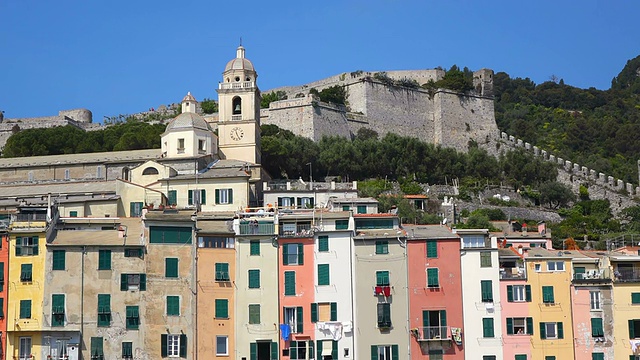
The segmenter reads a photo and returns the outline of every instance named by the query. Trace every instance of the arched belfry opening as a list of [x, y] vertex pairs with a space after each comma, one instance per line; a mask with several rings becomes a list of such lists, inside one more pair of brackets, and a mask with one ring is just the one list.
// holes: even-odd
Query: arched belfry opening
[[241, 98], [236, 96], [236, 97], [233, 98], [232, 103], [233, 115], [240, 115], [242, 112], [242, 100]]

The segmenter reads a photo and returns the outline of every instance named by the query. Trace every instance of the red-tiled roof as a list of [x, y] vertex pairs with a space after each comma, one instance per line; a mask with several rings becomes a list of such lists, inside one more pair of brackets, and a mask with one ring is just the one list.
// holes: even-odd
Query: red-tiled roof
[[354, 214], [353, 216], [354, 218], [361, 217], [397, 217], [397, 214], [385, 213], [374, 213], [370, 214]]

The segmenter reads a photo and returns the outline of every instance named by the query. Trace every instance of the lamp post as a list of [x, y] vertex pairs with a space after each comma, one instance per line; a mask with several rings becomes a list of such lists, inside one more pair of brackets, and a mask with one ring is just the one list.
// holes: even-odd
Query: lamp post
[[309, 165], [310, 171], [309, 169], [310, 173], [310, 181], [309, 179], [310, 185], [310, 190], [313, 190], [313, 186], [312, 169], [312, 163], [310, 162], [305, 165]]

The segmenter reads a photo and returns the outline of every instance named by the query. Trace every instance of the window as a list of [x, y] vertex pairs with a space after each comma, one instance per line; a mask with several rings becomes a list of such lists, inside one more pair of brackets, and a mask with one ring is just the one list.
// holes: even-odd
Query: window
[[562, 261], [548, 261], [547, 264], [547, 270], [550, 271], [564, 271], [564, 262]]
[[545, 360], [556, 360], [556, 357], [554, 356], [545, 356]]
[[318, 264], [317, 268], [318, 274], [318, 285], [330, 285], [330, 269], [329, 264]]
[[199, 139], [198, 142], [198, 150], [202, 152], [206, 151], [206, 141], [201, 139]]
[[287, 208], [288, 207], [292, 207], [294, 203], [294, 198], [292, 197], [278, 197], [277, 200], [278, 207], [283, 207]]
[[437, 268], [428, 268], [426, 269], [427, 275], [427, 287], [434, 288], [438, 288], [439, 286], [439, 269]]
[[636, 319], [631, 319], [633, 320], [628, 320], [629, 335], [629, 339], [635, 339], [639, 337], [640, 337], [640, 320]]
[[184, 334], [176, 335], [178, 334], [161, 334], [161, 357], [176, 357], [187, 358], [187, 336]]
[[303, 265], [303, 244], [297, 243], [289, 243], [283, 245], [283, 265]]
[[291, 333], [303, 333], [303, 307], [283, 307], [283, 320], [284, 324], [288, 324], [291, 329]]
[[31, 300], [20, 300], [20, 318], [23, 319], [30, 319], [31, 317]]
[[329, 240], [327, 235], [322, 235], [324, 236], [318, 236], [318, 251], [321, 252], [328, 252], [329, 250]]
[[[0, 262], [0, 292], [4, 291], [5, 274], [4, 273], [4, 262]], [[0, 238], [0, 242], [2, 241]]]
[[377, 320], [378, 328], [387, 328], [391, 327], [391, 323], [390, 308], [391, 304], [387, 303], [378, 303], [377, 306]]
[[76, 211], [70, 211], [69, 214], [70, 217], [78, 217], [78, 212]]
[[424, 339], [430, 340], [441, 339], [448, 339], [448, 332], [446, 310], [422, 310], [422, 323], [423, 329]]
[[216, 355], [228, 355], [228, 337], [226, 336], [216, 336]]
[[634, 304], [640, 304], [640, 293], [632, 293], [631, 296], [631, 303]]
[[494, 355], [484, 355], [483, 358], [483, 360], [496, 360], [496, 356]]
[[314, 198], [312, 197], [300, 197], [298, 198], [297, 199], [297, 207], [301, 209], [306, 209], [313, 208], [314, 206]]
[[548, 304], [553, 304], [555, 303], [554, 298], [554, 293], [553, 286], [542, 286], [543, 303]]
[[506, 318], [506, 331], [508, 335], [533, 335], [533, 318], [529, 317], [521, 317], [519, 318]]
[[491, 252], [486, 252], [486, 251], [480, 253], [480, 266], [483, 267], [492, 267]]
[[121, 290], [124, 291], [131, 290], [135, 290], [146, 291], [146, 274], [121, 274]]
[[153, 244], [192, 244], [192, 227], [182, 227], [160, 226], [150, 226], [150, 231], [149, 242]]
[[285, 270], [284, 275], [285, 285], [284, 283], [285, 296], [290, 295], [296, 296], [296, 276], [294, 271], [286, 271]]
[[251, 240], [250, 243], [250, 256], [259, 256], [260, 254], [260, 241], [258, 240]]
[[126, 328], [128, 329], [132, 329], [134, 330], [139, 328], [140, 321], [139, 312], [139, 307], [137, 306], [126, 306]]
[[534, 269], [536, 272], [540, 272], [541, 270], [541, 264], [537, 263], [535, 264], [534, 265]]
[[139, 248], [135, 248], [137, 249], [125, 249], [124, 252], [124, 257], [135, 257], [142, 258], [143, 254], [143, 249]]
[[184, 153], [185, 147], [185, 139], [183, 138], [179, 138], [178, 141], [177, 147], [178, 153]]
[[253, 270], [248, 270], [248, 287], [251, 289], [256, 289], [260, 288], [260, 270], [258, 269], [251, 269]]
[[64, 180], [70, 180], [70, 171], [69, 169], [65, 169], [64, 174]]
[[111, 270], [111, 250], [99, 250], [98, 269], [99, 270]]
[[175, 190], [169, 190], [167, 195], [168, 199], [168, 205], [177, 205], [177, 191]]
[[348, 205], [342, 205], [342, 211], [350, 211], [350, 206]]
[[215, 200], [216, 204], [232, 204], [233, 202], [233, 190], [231, 189], [216, 189], [215, 192]]
[[531, 302], [531, 285], [507, 285], [507, 298], [508, 302]]
[[52, 259], [53, 257], [52, 266], [52, 270], [65, 270], [65, 254], [66, 256], [65, 250], [53, 250], [52, 253]]
[[132, 342], [122, 342], [122, 359], [132, 359], [133, 357], [133, 349]]
[[260, 309], [261, 309], [259, 304], [250, 304], [249, 307], [249, 324], [260, 324]]
[[64, 326], [65, 312], [65, 294], [53, 294], [52, 297], [51, 323], [51, 327], [57, 327]]
[[[604, 353], [592, 353], [592, 360], [605, 360]], [[635, 356], [632, 355], [632, 358], [635, 360]]]
[[485, 236], [483, 235], [467, 235], [463, 236], [463, 248], [475, 248], [490, 247], [485, 245]]
[[104, 342], [103, 337], [91, 337], [91, 359], [94, 360], [104, 360], [103, 343]]
[[198, 190], [188, 190], [188, 205], [205, 204], [206, 204], [206, 190], [202, 189]]
[[384, 240], [386, 241], [376, 241], [375, 244], [375, 254], [387, 254], [389, 253], [388, 248], [388, 241]]
[[515, 359], [513, 360], [527, 360], [527, 355], [525, 354], [517, 354], [516, 356], [515, 354]]
[[482, 319], [483, 329], [483, 337], [486, 338], [491, 338], [495, 337], [494, 330], [494, 319], [492, 318], [484, 318]]
[[[307, 359], [307, 354], [309, 354], [308, 359], [314, 359], [313, 348], [313, 341], [308, 341], [308, 349], [306, 341], [291, 341], [289, 348], [289, 356], [291, 360], [302, 359]], [[319, 347], [319, 351], [323, 350]]]
[[438, 245], [436, 240], [427, 240], [426, 243], [426, 247], [427, 255], [426, 253], [427, 258], [437, 258], [438, 256]]
[[203, 248], [231, 248], [231, 249], [235, 248], [235, 239], [232, 237], [210, 237], [198, 237], [198, 247]]
[[540, 335], [541, 339], [563, 339], [563, 322], [540, 322]]
[[428, 353], [429, 357], [428, 359], [431, 360], [443, 360], [443, 355], [444, 353], [442, 349], [429, 349]]
[[179, 316], [180, 314], [180, 297], [178, 296], [167, 296], [166, 299], [166, 312], [167, 316]]
[[102, 327], [106, 327], [110, 326], [111, 318], [111, 313], [110, 302], [111, 296], [108, 294], [98, 294], [97, 326]]
[[20, 281], [23, 282], [32, 282], [32, 264], [22, 264], [21, 266], [21, 270]]
[[16, 243], [15, 256], [25, 256], [38, 255], [38, 244], [39, 240], [38, 236], [34, 236], [30, 237], [16, 237]]
[[398, 345], [371, 345], [371, 360], [397, 360], [399, 357], [399, 350]]
[[358, 205], [357, 208], [357, 214], [366, 214], [367, 212], [367, 207], [362, 205]]
[[336, 230], [347, 230], [349, 226], [349, 220], [336, 220], [335, 222]]
[[130, 217], [141, 217], [142, 214], [143, 204], [142, 202], [130, 202]]
[[227, 263], [215, 263], [215, 281], [230, 281], [229, 270], [229, 264]]
[[481, 283], [481, 296], [482, 302], [493, 302], [492, 280], [482, 280]]
[[215, 318], [223, 319], [227, 319], [229, 318], [228, 313], [228, 300], [226, 299], [215, 299]]
[[142, 175], [158, 175], [159, 173], [157, 169], [153, 167], [148, 167], [143, 170]]
[[[601, 295], [600, 291], [590, 291], [590, 306], [591, 310], [602, 310]], [[632, 295], [632, 300], [633, 298], [633, 293]]]
[[390, 284], [389, 271], [376, 271], [376, 286], [389, 286]]
[[602, 318], [591, 318], [592, 337], [603, 337], [604, 335], [603, 320]]
[[311, 303], [311, 321], [314, 323], [319, 321], [323, 322], [332, 321], [337, 321], [337, 303], [333, 302], [329, 303]]
[[165, 278], [178, 278], [178, 258], [165, 258]]

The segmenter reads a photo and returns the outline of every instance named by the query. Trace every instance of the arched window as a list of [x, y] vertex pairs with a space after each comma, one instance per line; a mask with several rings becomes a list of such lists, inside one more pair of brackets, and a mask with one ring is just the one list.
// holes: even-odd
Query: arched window
[[128, 167], [124, 167], [122, 170], [122, 179], [126, 181], [130, 181], [129, 180], [130, 171]]
[[142, 175], [155, 175], [159, 174], [158, 170], [156, 168], [152, 167], [147, 167], [149, 168], [144, 169]]
[[234, 97], [232, 101], [233, 116], [234, 115], [238, 115], [242, 113], [242, 101], [240, 97]]

